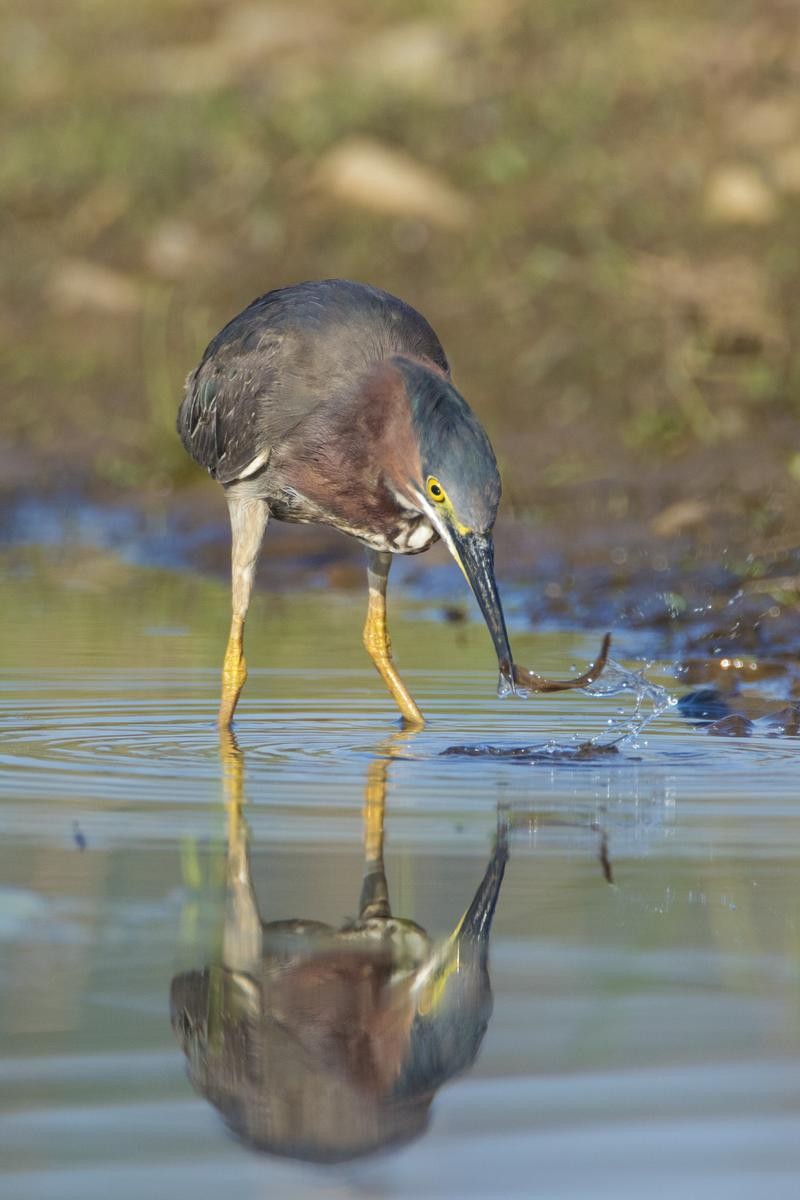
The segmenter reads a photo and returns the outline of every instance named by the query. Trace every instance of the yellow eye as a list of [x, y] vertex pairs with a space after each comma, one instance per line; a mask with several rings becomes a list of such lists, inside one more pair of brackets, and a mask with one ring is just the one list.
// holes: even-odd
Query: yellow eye
[[440, 504], [444, 502], [446, 498], [445, 492], [440, 483], [435, 478], [430, 477], [427, 482], [427, 489], [429, 497], [435, 502]]

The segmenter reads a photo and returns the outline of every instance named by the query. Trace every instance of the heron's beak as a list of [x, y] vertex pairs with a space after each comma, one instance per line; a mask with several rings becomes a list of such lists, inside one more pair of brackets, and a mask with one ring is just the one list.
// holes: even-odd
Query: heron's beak
[[599, 655], [584, 673], [570, 679], [554, 680], [513, 663], [505, 622], [494, 575], [493, 547], [491, 536], [458, 531], [458, 527], [448, 522], [437, 523], [437, 527], [465, 576], [478, 602], [493, 641], [500, 671], [499, 694], [527, 695], [532, 692], [556, 692], [587, 688], [597, 679], [606, 666], [610, 644], [610, 634], [605, 634]]
[[497, 656], [501, 679], [501, 690], [513, 689], [513, 675], [512, 658], [504, 616], [495, 580], [492, 536], [472, 533], [460, 533], [450, 525], [447, 540], [452, 553], [465, 576], [477, 600], [492, 639]]

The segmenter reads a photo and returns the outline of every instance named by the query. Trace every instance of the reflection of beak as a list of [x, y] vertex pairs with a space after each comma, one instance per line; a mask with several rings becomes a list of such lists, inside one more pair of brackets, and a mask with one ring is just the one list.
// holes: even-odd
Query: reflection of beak
[[447, 539], [454, 557], [461, 568], [477, 600], [492, 639], [498, 659], [499, 668], [504, 684], [513, 689], [512, 658], [505, 621], [494, 574], [493, 542], [490, 535], [480, 535], [472, 533], [462, 534], [449, 526]]

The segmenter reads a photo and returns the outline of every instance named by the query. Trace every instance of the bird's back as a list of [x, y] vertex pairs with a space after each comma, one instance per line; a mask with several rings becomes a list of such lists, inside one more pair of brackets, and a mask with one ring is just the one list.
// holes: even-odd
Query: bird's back
[[302, 283], [272, 291], [254, 301], [213, 338], [196, 370], [190, 375], [178, 417], [178, 430], [188, 454], [222, 483], [230, 483], [248, 473], [302, 420], [321, 403], [347, 396], [369, 365], [399, 352], [427, 359], [448, 373], [447, 358], [433, 329], [417, 311], [394, 296], [370, 286], [336, 279]]

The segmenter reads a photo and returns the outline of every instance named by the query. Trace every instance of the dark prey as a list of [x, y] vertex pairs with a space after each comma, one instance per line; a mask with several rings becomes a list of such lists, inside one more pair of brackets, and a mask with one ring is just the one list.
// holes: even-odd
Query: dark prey
[[442, 537], [464, 574], [477, 599], [494, 644], [503, 687], [543, 692], [584, 686], [601, 673], [609, 642], [587, 673], [570, 681], [551, 681], [514, 665], [494, 574], [492, 532], [502, 490], [496, 460], [486, 433], [451, 381], [448, 361], [436, 334], [421, 315], [404, 302], [376, 288], [344, 280], [324, 280], [277, 289], [254, 301], [216, 336], [188, 380], [177, 427], [186, 450], [225, 488], [232, 529], [232, 622], [224, 663], [219, 725], [229, 727], [246, 675], [242, 636], [258, 555], [268, 519], [329, 524], [361, 541], [367, 547], [368, 607], [363, 643], [408, 724], [421, 727], [424, 718], [392, 662], [386, 617], [386, 588], [392, 554], [418, 554]]

